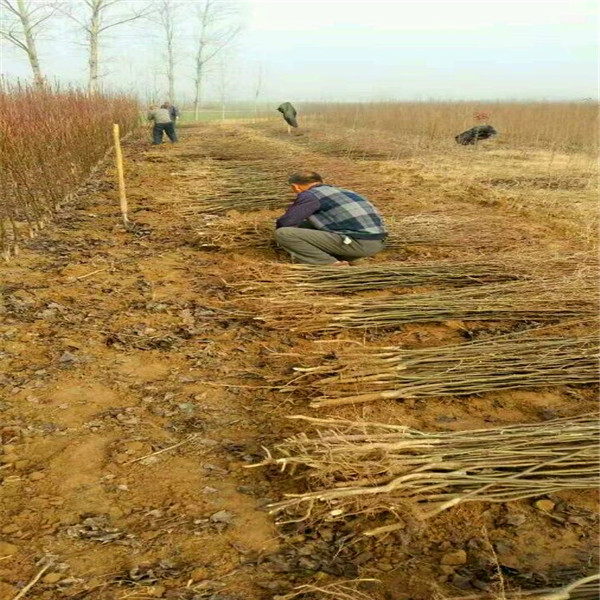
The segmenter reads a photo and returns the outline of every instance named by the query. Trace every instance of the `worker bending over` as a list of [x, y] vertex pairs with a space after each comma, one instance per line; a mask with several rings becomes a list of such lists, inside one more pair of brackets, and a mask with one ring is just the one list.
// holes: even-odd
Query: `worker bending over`
[[168, 108], [160, 108], [156, 105], [152, 105], [147, 114], [148, 121], [153, 121], [154, 123], [152, 135], [153, 135], [153, 145], [162, 145], [163, 133], [165, 133], [173, 144], [178, 141], [173, 121]]
[[318, 173], [310, 171], [300, 171], [289, 176], [288, 182], [297, 196], [295, 201], [276, 222], [275, 238], [278, 244], [290, 254], [294, 262], [316, 265], [348, 266], [350, 260], [374, 255], [384, 249], [384, 241], [387, 235], [382, 218], [378, 211], [367, 199], [352, 191], [324, 184], [322, 178]]

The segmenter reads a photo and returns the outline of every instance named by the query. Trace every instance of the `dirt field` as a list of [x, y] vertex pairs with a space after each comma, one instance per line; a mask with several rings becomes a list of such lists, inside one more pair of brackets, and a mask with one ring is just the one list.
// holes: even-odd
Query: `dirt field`
[[[435, 160], [388, 160], [364, 150], [361, 154], [340, 151], [340, 140], [324, 145], [318, 131], [287, 137], [280, 126], [225, 123], [181, 128], [181, 144], [150, 149], [145, 140], [132, 142], [125, 148], [128, 190], [135, 230], [126, 233], [119, 222], [113, 172], [87, 186], [72, 205], [3, 270], [0, 372], [2, 418], [0, 564], [0, 600], [11, 600], [45, 568], [26, 597], [40, 599], [169, 599], [265, 600], [288, 594], [298, 585], [367, 578], [380, 580], [363, 584], [369, 597], [390, 600], [424, 600], [517, 588], [529, 589], [561, 585], [591, 573], [597, 565], [597, 497], [588, 491], [552, 494], [544, 512], [532, 499], [505, 504], [466, 504], [423, 523], [407, 514], [404, 528], [378, 539], [360, 537], [361, 521], [320, 525], [299, 523], [276, 527], [265, 506], [303, 485], [301, 481], [267, 468], [245, 468], [263, 458], [265, 450], [300, 429], [288, 415], [314, 413], [301, 393], [279, 393], [272, 382], [285, 380], [308, 352], [334, 338], [270, 330], [254, 318], [264, 302], [232, 284], [260, 275], [285, 257], [268, 244], [249, 245], [235, 239], [225, 251], [210, 241], [222, 223], [244, 222], [245, 203], [255, 199], [265, 221], [275, 218], [291, 198], [285, 183], [287, 173], [300, 167], [314, 168], [332, 182], [366, 194], [391, 218], [440, 212], [464, 224], [464, 244], [395, 246], [374, 261], [485, 257], [504, 252], [545, 253], [548, 257], [588, 251], [594, 243], [589, 229], [581, 230], [596, 192], [585, 157], [554, 157], [552, 163], [493, 145], [449, 150]], [[590, 386], [489, 393], [477, 397], [385, 402], [318, 411], [319, 415], [402, 423], [426, 430], [446, 431], [542, 421], [596, 410], [596, 390]], [[464, 341], [463, 332], [507, 333], [524, 324], [512, 322], [446, 322], [408, 325], [394, 331], [337, 334], [332, 345], [364, 341], [380, 345], [433, 346]], [[442, 564], [442, 556], [466, 550], [464, 564]], [[573, 177], [553, 174], [552, 168], [568, 159]], [[463, 175], [476, 167], [478, 183], [465, 185]]]

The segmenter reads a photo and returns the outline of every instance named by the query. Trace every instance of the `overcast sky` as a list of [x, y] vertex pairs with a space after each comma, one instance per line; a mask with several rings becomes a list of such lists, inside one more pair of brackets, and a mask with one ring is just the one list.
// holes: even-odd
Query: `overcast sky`
[[[479, 0], [474, 2], [440, 1], [265, 1], [239, 1], [243, 31], [227, 61], [227, 90], [232, 99], [249, 99], [253, 96], [259, 70], [263, 70], [261, 96], [266, 100], [314, 100], [475, 99], [580, 99], [598, 96], [598, 2]], [[138, 22], [113, 31], [103, 46], [105, 85], [163, 95], [166, 89], [159, 32], [151, 22]], [[47, 75], [63, 82], [85, 84], [87, 55], [72, 24], [66, 21], [57, 21], [40, 45], [42, 67]], [[195, 38], [194, 6], [198, 0], [180, 1], [181, 20], [177, 48], [179, 58], [177, 88], [179, 99], [191, 96], [191, 62]], [[10, 77], [30, 77], [28, 63], [16, 51], [2, 44], [2, 72]], [[219, 77], [214, 73], [207, 94], [214, 96]]]

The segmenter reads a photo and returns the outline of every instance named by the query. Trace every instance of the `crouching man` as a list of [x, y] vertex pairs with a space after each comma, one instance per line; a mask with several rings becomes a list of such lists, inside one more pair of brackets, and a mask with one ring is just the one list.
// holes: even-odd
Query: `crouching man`
[[290, 254], [294, 262], [316, 265], [347, 266], [353, 260], [374, 255], [384, 249], [384, 241], [387, 235], [382, 218], [378, 211], [367, 199], [352, 191], [324, 184], [322, 178], [318, 173], [310, 171], [300, 171], [289, 176], [288, 182], [297, 196], [295, 201], [276, 222], [275, 238], [278, 244]]

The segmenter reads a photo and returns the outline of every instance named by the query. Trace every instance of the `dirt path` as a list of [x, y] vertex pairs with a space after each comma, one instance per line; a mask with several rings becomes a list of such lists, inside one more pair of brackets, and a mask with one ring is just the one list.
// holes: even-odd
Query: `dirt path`
[[177, 203], [187, 190], [157, 160], [166, 157], [180, 168], [184, 163], [201, 177], [203, 165], [197, 161], [182, 163], [187, 155], [202, 151], [202, 135], [190, 138], [186, 146], [144, 152], [141, 145], [129, 148], [129, 193], [138, 230], [133, 234], [122, 232], [115, 217], [115, 192], [109, 178], [84, 195], [5, 272], [2, 336], [5, 396], [3, 400], [3, 515], [0, 572], [2, 598], [11, 598], [40, 568], [39, 560], [50, 559], [55, 563], [36, 587], [34, 598], [72, 597], [75, 589], [92, 590], [79, 598], [159, 597], [173, 589], [238, 590], [243, 598], [253, 598], [248, 573], [259, 556], [277, 548], [277, 534], [262, 507], [268, 488], [256, 473], [242, 468], [260, 449], [252, 446], [261, 416], [260, 405], [248, 406], [247, 398], [222, 385], [223, 380], [257, 358], [246, 349], [252, 331], [203, 305], [218, 296], [221, 283], [210, 274], [219, 268], [219, 256], [202, 256], [184, 243], [188, 226]]
[[[376, 192], [382, 203], [398, 194], [398, 184], [373, 163], [320, 155], [289, 140], [267, 137], [249, 127], [216, 125], [182, 130], [182, 144], [148, 150], [143, 142], [132, 143], [126, 150], [129, 196], [136, 228], [132, 234], [121, 229], [115, 209], [119, 204], [110, 174], [94, 184], [4, 272], [0, 324], [2, 383], [2, 479], [0, 557], [0, 600], [11, 600], [48, 562], [52, 563], [28, 597], [41, 599], [210, 598], [214, 600], [264, 600], [312, 577], [356, 577], [365, 563], [379, 564], [379, 575], [401, 556], [419, 572], [414, 590], [424, 588], [432, 567], [413, 553], [437, 547], [454, 523], [442, 521], [441, 529], [411, 548], [403, 532], [394, 543], [402, 551], [343, 545], [346, 533], [325, 528], [317, 533], [296, 528], [276, 529], [263, 507], [294, 482], [278, 480], [273, 473], [244, 467], [262, 457], [261, 445], [270, 445], [293, 430], [283, 417], [293, 411], [288, 395], [272, 394], [263, 384], [277, 369], [269, 357], [293, 348], [296, 353], [311, 341], [267, 331], [250, 318], [244, 318], [230, 301], [240, 296], [224, 282], [236, 272], [259, 267], [276, 258], [275, 250], [246, 248], [234, 253], [203, 252], [194, 247], [196, 228], [210, 225], [211, 215], [223, 213], [231, 198], [255, 197], [266, 210], [283, 205], [286, 172], [308, 165], [368, 194]], [[448, 544], [467, 539], [497, 515], [464, 510], [456, 519], [472, 525]], [[453, 418], [477, 424], [484, 401], [454, 409]], [[437, 206], [433, 190], [430, 198], [408, 196], [401, 209], [407, 213]], [[561, 399], [530, 395], [515, 420]], [[571, 545], [564, 553], [567, 561], [584, 547], [570, 531], [553, 537]], [[451, 340], [457, 329], [450, 324], [443, 329], [421, 326], [421, 335]], [[542, 225], [514, 223], [534, 243], [547, 233]], [[409, 404], [400, 410], [414, 423], [423, 423], [422, 405]], [[431, 423], [448, 409], [443, 403], [433, 407], [428, 419]], [[438, 250], [452, 256], [457, 249]], [[524, 536], [540, 526], [537, 520]], [[414, 576], [403, 575], [403, 586]]]
[[307, 156], [286, 142], [269, 141], [250, 131], [217, 127], [184, 131], [181, 146], [147, 150], [142, 142], [127, 147], [128, 191], [136, 232], [126, 234], [118, 224], [116, 193], [111, 175], [93, 184], [4, 272], [2, 341], [3, 385], [7, 392], [2, 402], [3, 484], [0, 560], [0, 598], [12, 598], [48, 561], [53, 563], [34, 590], [37, 598], [189, 597], [198, 593], [218, 593], [214, 598], [258, 598], [273, 595], [256, 585], [254, 567], [278, 548], [278, 533], [263, 509], [271, 487], [261, 472], [243, 468], [263, 454], [256, 440], [273, 435], [274, 417], [266, 414], [252, 387], [252, 373], [264, 363], [265, 333], [213, 307], [228, 291], [222, 279], [234, 262], [231, 256], [197, 252], [188, 244], [193, 226], [202, 215], [195, 207], [201, 188], [207, 196], [235, 194], [241, 175], [273, 190], [279, 205], [285, 167]]

